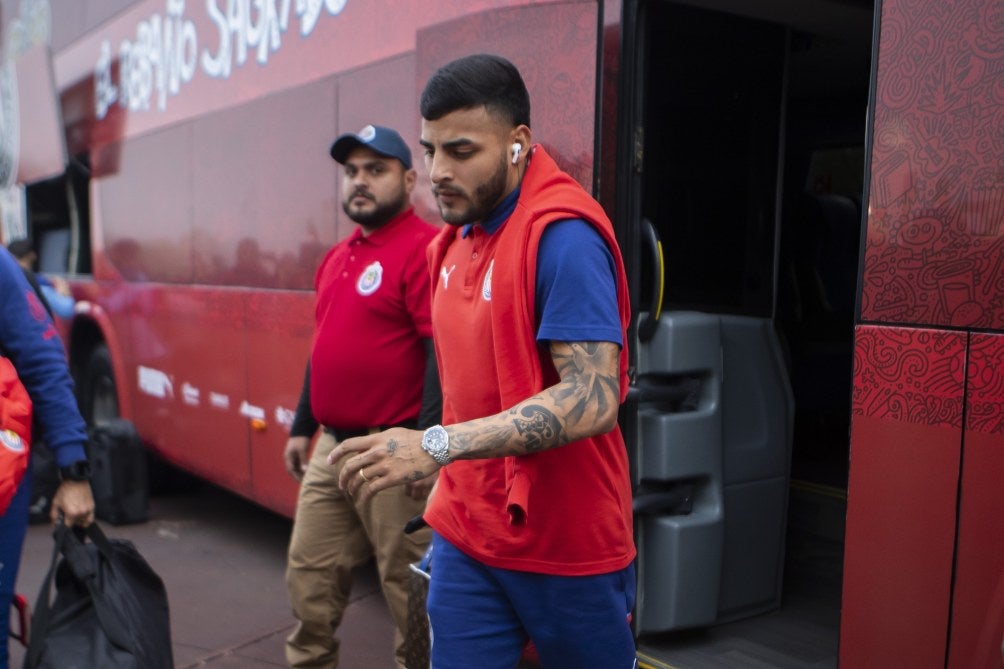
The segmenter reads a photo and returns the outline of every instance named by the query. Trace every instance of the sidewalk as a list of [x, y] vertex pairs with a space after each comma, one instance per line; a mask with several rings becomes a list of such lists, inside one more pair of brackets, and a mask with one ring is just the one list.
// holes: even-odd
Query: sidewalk
[[[150, 520], [143, 524], [117, 527], [100, 523], [107, 536], [131, 540], [166, 584], [171, 609], [173, 653], [176, 668], [209, 667], [215, 669], [259, 669], [285, 667], [284, 640], [294, 626], [284, 586], [285, 557], [291, 522], [244, 500], [207, 485], [181, 495], [152, 498]], [[338, 634], [342, 642], [340, 669], [369, 669], [393, 666], [393, 624], [378, 588], [374, 569], [371, 563], [358, 570], [351, 603]], [[16, 588], [34, 604], [51, 558], [52, 542], [50, 526], [30, 526]], [[10, 640], [10, 668], [20, 668], [25, 651], [16, 640]]]

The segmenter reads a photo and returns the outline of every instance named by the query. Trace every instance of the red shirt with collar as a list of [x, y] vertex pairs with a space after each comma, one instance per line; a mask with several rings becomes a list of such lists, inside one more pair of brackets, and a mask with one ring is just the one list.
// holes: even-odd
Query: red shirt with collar
[[422, 339], [431, 337], [429, 297], [430, 287], [426, 262], [426, 248], [438, 229], [417, 217], [410, 208], [367, 236], [358, 226], [352, 235], [335, 245], [320, 263], [314, 283], [317, 292], [316, 327], [311, 357], [311, 410], [318, 423], [342, 429], [349, 429], [396, 424], [419, 416], [426, 358]]

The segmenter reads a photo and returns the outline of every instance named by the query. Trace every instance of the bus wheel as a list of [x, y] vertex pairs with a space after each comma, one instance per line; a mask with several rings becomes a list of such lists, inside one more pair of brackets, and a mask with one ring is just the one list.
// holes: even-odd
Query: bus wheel
[[90, 426], [101, 424], [120, 417], [117, 393], [109, 350], [105, 344], [99, 344], [92, 352], [87, 363], [81, 397], [81, 410], [86, 423]]

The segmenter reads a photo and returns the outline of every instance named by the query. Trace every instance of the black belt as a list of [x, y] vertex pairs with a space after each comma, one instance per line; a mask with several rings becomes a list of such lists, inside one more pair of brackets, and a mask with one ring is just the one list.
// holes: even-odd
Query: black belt
[[412, 420], [404, 421], [395, 425], [379, 426], [375, 426], [366, 428], [346, 429], [341, 429], [329, 426], [323, 426], [323, 431], [334, 437], [338, 443], [346, 439], [375, 434], [394, 427], [403, 427], [409, 429], [417, 429], [417, 418]]

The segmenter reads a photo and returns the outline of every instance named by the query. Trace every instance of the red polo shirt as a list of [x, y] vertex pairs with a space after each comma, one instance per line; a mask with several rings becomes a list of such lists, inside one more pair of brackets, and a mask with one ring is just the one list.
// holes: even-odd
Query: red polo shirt
[[314, 417], [324, 425], [345, 429], [396, 424], [419, 416], [426, 358], [422, 339], [431, 337], [428, 272], [426, 262], [426, 248], [438, 229], [418, 218], [411, 208], [366, 237], [360, 228], [330, 250], [318, 268], [315, 280], [317, 295], [316, 328], [311, 357], [311, 406]]
[[[590, 223], [607, 244], [615, 263], [618, 318], [624, 342], [630, 318], [627, 278], [612, 226], [600, 206], [538, 146], [534, 148], [513, 213], [499, 230], [489, 236], [476, 225], [466, 238], [460, 229], [445, 227], [430, 248], [430, 267], [434, 281], [433, 315], [443, 397], [443, 425], [450, 425], [497, 414], [556, 384], [559, 378], [545, 345], [536, 341], [536, 278], [539, 243], [547, 226], [559, 220], [580, 219]], [[527, 455], [456, 461], [442, 468], [424, 517], [439, 534], [464, 553], [491, 567], [553, 575], [580, 576], [613, 572], [628, 566], [634, 558], [631, 486], [626, 448], [618, 427], [609, 432]], [[626, 396], [628, 351], [621, 347], [620, 400]], [[532, 419], [532, 412], [513, 418]]]

